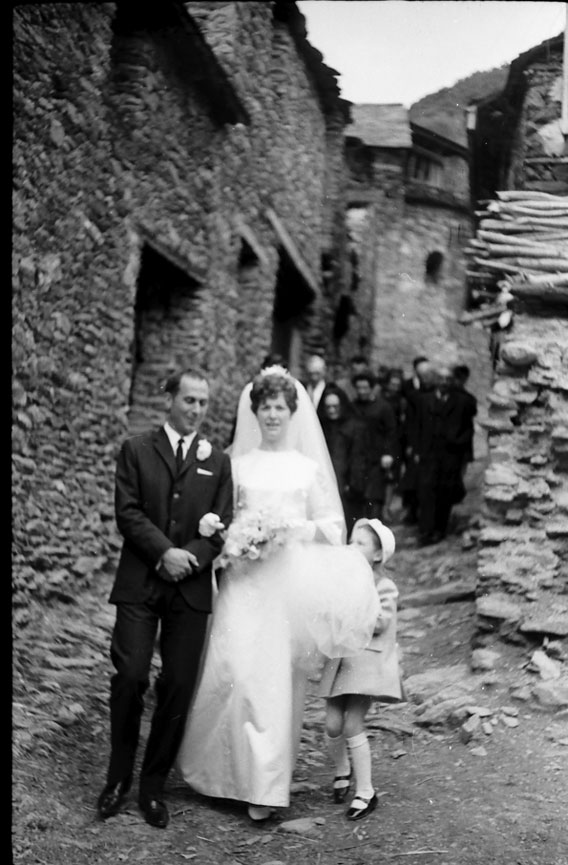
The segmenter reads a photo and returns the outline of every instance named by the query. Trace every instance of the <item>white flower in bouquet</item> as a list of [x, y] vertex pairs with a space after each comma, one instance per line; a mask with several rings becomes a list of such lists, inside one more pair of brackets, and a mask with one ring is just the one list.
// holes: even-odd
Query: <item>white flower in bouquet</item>
[[226, 547], [229, 555], [237, 557], [246, 557], [254, 559], [260, 557], [260, 548], [274, 538], [274, 528], [269, 518], [260, 512], [250, 512], [245, 515], [239, 516], [231, 525], [228, 532]]
[[266, 557], [276, 548], [292, 538], [299, 540], [313, 537], [312, 525], [306, 521], [287, 520], [282, 517], [259, 511], [239, 514], [233, 523], [229, 526], [222, 555], [226, 563], [232, 559], [246, 559], [255, 560]]

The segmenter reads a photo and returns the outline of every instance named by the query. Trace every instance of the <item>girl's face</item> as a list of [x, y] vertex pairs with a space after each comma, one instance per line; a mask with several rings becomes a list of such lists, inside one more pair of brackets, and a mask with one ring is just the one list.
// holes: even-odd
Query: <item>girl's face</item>
[[291, 418], [291, 411], [284, 396], [281, 392], [277, 397], [269, 397], [260, 404], [257, 411], [257, 417], [262, 437], [263, 442], [269, 444], [276, 444], [282, 441], [285, 437]]
[[382, 557], [380, 548], [377, 548], [375, 540], [372, 531], [364, 527], [356, 527], [351, 533], [350, 543], [359, 548], [370, 565], [381, 560]]

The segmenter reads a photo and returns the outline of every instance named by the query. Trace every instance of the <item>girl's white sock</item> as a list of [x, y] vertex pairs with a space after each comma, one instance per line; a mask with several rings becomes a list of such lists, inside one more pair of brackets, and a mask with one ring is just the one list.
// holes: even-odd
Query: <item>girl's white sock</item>
[[335, 768], [335, 775], [348, 775], [350, 771], [349, 757], [344, 736], [341, 734], [335, 737], [331, 737], [326, 732], [326, 739], [328, 752]]
[[355, 796], [360, 795], [367, 799], [373, 796], [374, 790], [372, 783], [371, 772], [371, 754], [368, 739], [366, 734], [363, 732], [355, 736], [347, 738], [346, 743], [354, 772], [356, 787]]

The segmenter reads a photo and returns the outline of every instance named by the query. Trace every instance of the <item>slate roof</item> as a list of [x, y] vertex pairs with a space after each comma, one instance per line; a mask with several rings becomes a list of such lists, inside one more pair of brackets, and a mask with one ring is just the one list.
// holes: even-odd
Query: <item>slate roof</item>
[[374, 147], [397, 148], [410, 148], [412, 144], [411, 130], [408, 109], [401, 104], [353, 104], [351, 107], [352, 123], [347, 126], [344, 135], [362, 140], [364, 144]]

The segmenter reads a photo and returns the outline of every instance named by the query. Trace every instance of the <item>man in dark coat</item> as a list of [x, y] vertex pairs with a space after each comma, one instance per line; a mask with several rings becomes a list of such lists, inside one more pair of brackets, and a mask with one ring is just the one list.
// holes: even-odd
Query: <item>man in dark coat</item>
[[110, 602], [116, 605], [116, 617], [111, 646], [111, 656], [115, 671], [110, 684], [111, 750], [106, 784], [98, 800], [98, 813], [103, 820], [116, 814], [131, 785], [143, 707], [143, 696], [147, 688], [156, 635], [160, 627], [161, 672], [156, 685], [156, 706], [141, 768], [138, 801], [147, 823], [163, 829], [168, 823], [168, 811], [163, 799], [163, 788], [178, 751], [198, 672], [212, 600], [212, 563], [223, 545], [219, 531], [232, 520], [232, 483], [230, 458], [197, 434], [208, 405], [209, 387], [202, 373], [188, 369], [169, 378], [165, 386], [167, 418], [163, 428], [125, 440], [117, 460], [115, 492], [116, 521], [124, 540]]
[[477, 414], [477, 399], [466, 387], [470, 374], [470, 370], [468, 366], [464, 364], [453, 367], [453, 388], [462, 398], [468, 426], [468, 439], [464, 446], [462, 466], [462, 477], [464, 479], [468, 464], [474, 461], [474, 450], [473, 445], [475, 428], [474, 427], [474, 419]]
[[361, 516], [370, 519], [375, 518], [382, 519], [387, 487], [390, 478], [389, 472], [393, 465], [397, 447], [396, 436], [396, 421], [393, 408], [380, 394], [375, 393], [375, 380], [373, 374], [364, 372], [355, 375], [353, 381], [357, 396], [351, 405], [354, 416], [365, 422], [367, 433], [367, 454], [365, 470], [365, 486], [363, 492], [365, 511]]
[[451, 388], [452, 377], [449, 369], [441, 368], [436, 374], [435, 386], [421, 395], [416, 404], [416, 432], [414, 442], [414, 454], [418, 469], [418, 526], [421, 545], [439, 542], [446, 534], [451, 510], [453, 505], [462, 499], [465, 493], [461, 472], [464, 450], [469, 439], [469, 420], [463, 399]]
[[403, 381], [402, 393], [406, 407], [404, 421], [400, 436], [404, 441], [404, 449], [401, 454], [402, 465], [399, 489], [404, 510], [403, 522], [410, 525], [416, 524], [418, 517], [418, 471], [413, 448], [413, 443], [415, 439], [416, 409], [419, 396], [428, 386], [426, 382], [430, 368], [429, 360], [423, 354], [414, 358], [412, 366], [413, 370], [412, 375]]
[[346, 413], [341, 396], [330, 386], [323, 398], [323, 415], [321, 422], [324, 435], [336, 476], [344, 511], [348, 536], [355, 521], [365, 514], [366, 508], [364, 493], [367, 474], [368, 450], [367, 425], [363, 420]]

